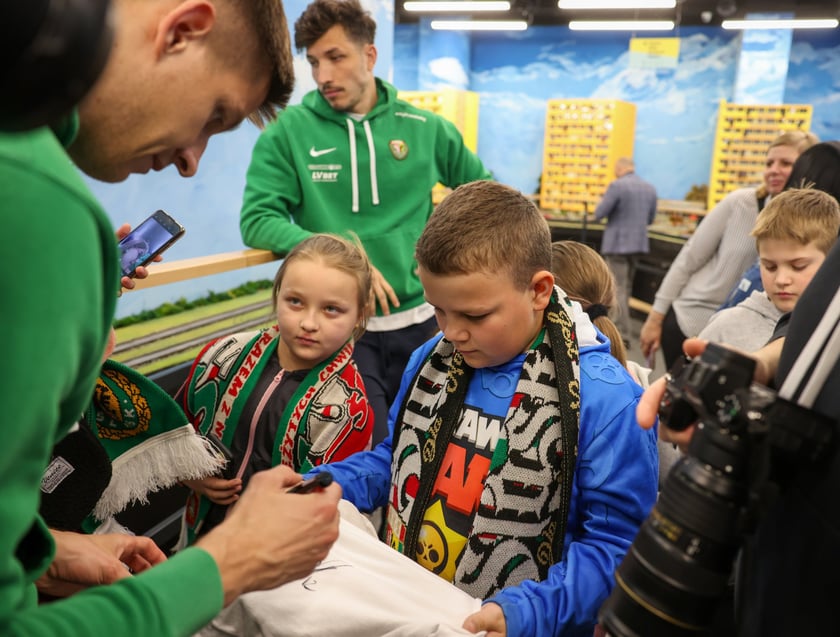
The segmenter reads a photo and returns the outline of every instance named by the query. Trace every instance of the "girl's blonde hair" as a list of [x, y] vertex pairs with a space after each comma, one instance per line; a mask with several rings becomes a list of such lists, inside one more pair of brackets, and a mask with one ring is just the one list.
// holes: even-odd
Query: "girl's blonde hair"
[[287, 254], [274, 279], [272, 294], [273, 307], [276, 307], [280, 288], [289, 265], [300, 260], [321, 261], [327, 266], [348, 274], [357, 281], [357, 301], [359, 309], [360, 320], [353, 333], [354, 340], [358, 340], [364, 333], [367, 321], [371, 314], [373, 306], [372, 267], [360, 240], [354, 234], [352, 241], [334, 234], [321, 233], [312, 235], [298, 244]]
[[[615, 306], [617, 297], [615, 278], [605, 261], [595, 250], [584, 244], [574, 241], [557, 241], [552, 243], [552, 271], [557, 285], [564, 290], [571, 299], [579, 302], [585, 312], [598, 305], [611, 312]], [[627, 354], [621, 334], [609, 316], [597, 315], [592, 321], [601, 332], [610, 339], [611, 353], [623, 366], [627, 366]]]

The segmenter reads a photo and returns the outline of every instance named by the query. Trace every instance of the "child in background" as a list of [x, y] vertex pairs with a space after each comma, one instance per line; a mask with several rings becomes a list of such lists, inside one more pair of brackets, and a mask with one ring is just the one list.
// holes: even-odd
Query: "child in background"
[[[556, 284], [573, 300], [578, 302], [594, 324], [609, 340], [612, 355], [627, 368], [636, 381], [644, 388], [648, 387], [651, 370], [627, 358], [622, 336], [608, 314], [616, 302], [617, 298], [615, 278], [607, 263], [599, 253], [585, 244], [574, 241], [557, 241], [552, 244], [552, 269]], [[671, 467], [681, 455], [676, 445], [658, 440], [659, 460], [659, 484], [661, 488]]]
[[387, 504], [386, 540], [391, 546], [471, 595], [485, 600], [481, 610], [465, 619], [464, 629], [496, 635], [523, 636], [592, 635], [598, 609], [615, 583], [613, 574], [657, 496], [656, 435], [650, 431], [639, 435], [634, 412], [642, 390], [609, 352], [609, 345], [579, 306], [553, 285], [550, 230], [539, 210], [519, 192], [495, 182], [479, 181], [456, 188], [434, 211], [415, 248], [419, 275], [442, 332], [414, 352], [403, 376], [400, 391], [389, 415], [390, 435], [373, 449], [328, 466], [349, 500], [365, 512]]
[[763, 291], [754, 291], [742, 302], [714, 314], [698, 336], [703, 339], [727, 344], [749, 352], [757, 350], [767, 344], [780, 317], [793, 309], [799, 297], [811, 280], [835, 241], [840, 227], [840, 207], [832, 196], [822, 191], [813, 189], [790, 189], [774, 197], [758, 217], [751, 234], [756, 240]]
[[623, 366], [628, 367], [627, 353], [622, 336], [609, 315], [617, 301], [617, 286], [615, 278], [602, 256], [596, 251], [585, 244], [575, 241], [557, 241], [552, 244], [552, 271], [556, 285], [562, 289], [570, 299], [579, 303], [594, 325], [610, 340], [610, 352]]
[[362, 335], [368, 317], [371, 294], [371, 266], [361, 246], [335, 235], [316, 234], [298, 244], [285, 258], [274, 280], [273, 303], [278, 323], [269, 329], [229, 335], [210, 342], [197, 357], [186, 383], [185, 412], [201, 434], [213, 435], [231, 450], [230, 476], [219, 476], [185, 482], [193, 490], [186, 507], [181, 542], [191, 542], [223, 520], [227, 507], [236, 501], [253, 473], [283, 463], [301, 474], [323, 463], [338, 460], [370, 447], [373, 419], [362, 380], [352, 358], [354, 340]]

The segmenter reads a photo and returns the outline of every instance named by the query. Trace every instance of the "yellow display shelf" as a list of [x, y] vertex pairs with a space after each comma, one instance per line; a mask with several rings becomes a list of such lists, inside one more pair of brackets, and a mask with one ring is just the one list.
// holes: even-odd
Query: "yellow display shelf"
[[721, 100], [719, 109], [708, 194], [707, 206], [710, 210], [733, 189], [754, 186], [761, 183], [765, 160], [769, 144], [781, 133], [793, 130], [809, 131], [812, 117], [812, 106], [799, 104], [763, 105], [734, 104]]
[[547, 212], [558, 211], [565, 213], [592, 213], [603, 195], [609, 183], [615, 179], [614, 170], [616, 160], [622, 157], [633, 157], [636, 109], [634, 104], [617, 100], [599, 99], [556, 99], [547, 102], [543, 166], [540, 193], [540, 207]]
[[[479, 96], [475, 92], [451, 89], [437, 92], [417, 91], [398, 91], [398, 97], [419, 108], [430, 111], [454, 123], [463, 138], [465, 144], [472, 152], [477, 152]], [[449, 189], [438, 183], [432, 191], [433, 202], [437, 204], [448, 193]]]

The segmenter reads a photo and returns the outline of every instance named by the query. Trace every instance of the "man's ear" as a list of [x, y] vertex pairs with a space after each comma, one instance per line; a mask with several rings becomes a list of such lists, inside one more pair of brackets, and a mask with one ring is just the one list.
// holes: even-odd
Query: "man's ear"
[[376, 48], [374, 44], [364, 44], [363, 54], [365, 58], [366, 62], [366, 67], [368, 71], [372, 71], [375, 65], [377, 59], [378, 53]]
[[155, 47], [159, 56], [171, 53], [181, 53], [190, 42], [204, 38], [213, 28], [216, 18], [216, 13], [214, 5], [206, 0], [188, 0], [179, 4], [160, 18], [155, 39]]
[[530, 288], [533, 292], [533, 305], [535, 311], [540, 311], [545, 309], [549, 302], [554, 286], [554, 277], [552, 273], [546, 270], [542, 270], [534, 274], [530, 284]]

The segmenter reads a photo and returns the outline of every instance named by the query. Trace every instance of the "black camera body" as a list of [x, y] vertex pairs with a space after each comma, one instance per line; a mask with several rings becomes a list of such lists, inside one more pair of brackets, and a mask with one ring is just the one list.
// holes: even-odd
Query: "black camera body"
[[696, 421], [697, 427], [687, 453], [672, 467], [658, 500], [616, 572], [616, 586], [600, 610], [598, 619], [609, 635], [649, 637], [703, 634], [714, 616], [717, 605], [729, 586], [734, 560], [745, 535], [751, 531], [767, 499], [788, 480], [799, 465], [820, 462], [832, 441], [833, 427], [830, 420], [778, 397], [771, 389], [751, 382], [756, 361], [711, 342], [701, 357], [676, 365], [671, 371], [660, 407], [660, 421], [671, 429], [683, 430]]

